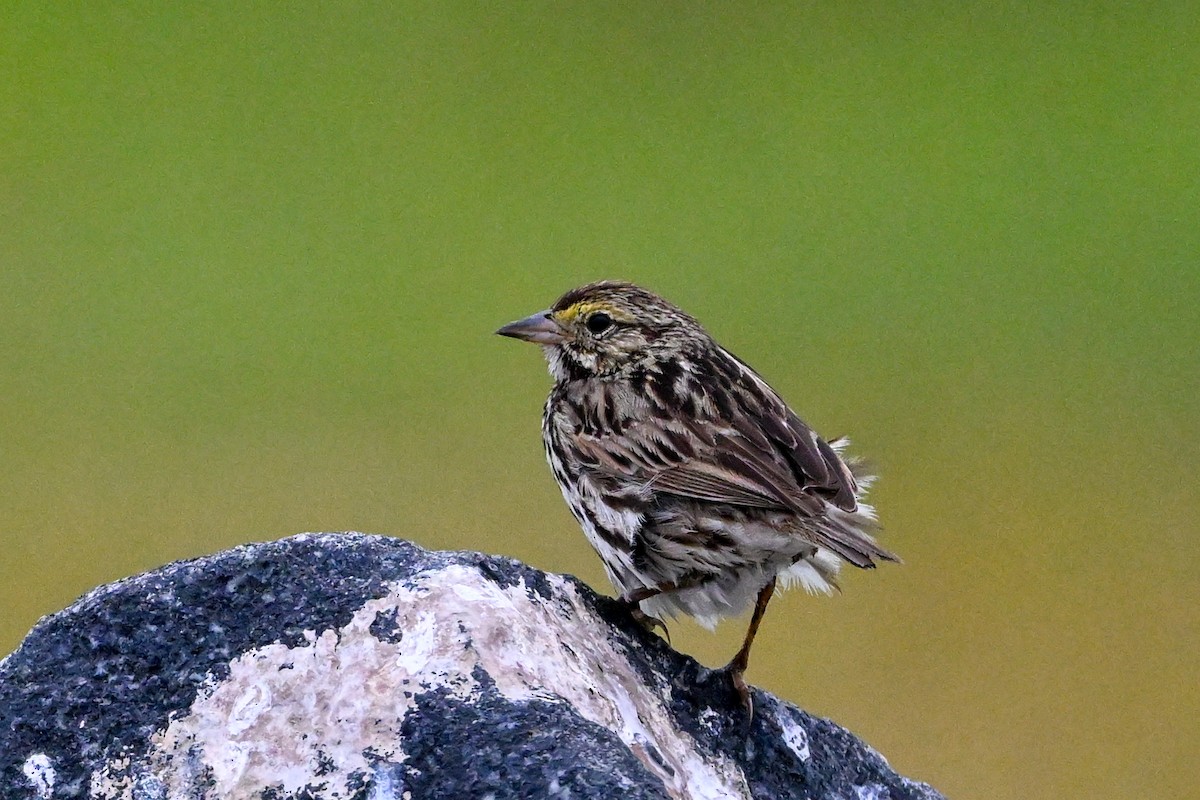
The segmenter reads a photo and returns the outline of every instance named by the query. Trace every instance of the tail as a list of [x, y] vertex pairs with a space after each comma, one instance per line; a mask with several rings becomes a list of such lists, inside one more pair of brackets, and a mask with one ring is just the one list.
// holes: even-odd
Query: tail
[[901, 558], [877, 544], [872, 533], [880, 528], [874, 518], [873, 508], [861, 502], [855, 512], [847, 512], [835, 507], [829, 507], [824, 518], [816, 521], [809, 532], [814, 543], [833, 552], [858, 568], [875, 568], [877, 560], [900, 563]]
[[858, 568], [874, 568], [877, 561], [902, 562], [898, 556], [878, 545], [873, 535], [880, 528], [873, 507], [864, 502], [867, 492], [876, 479], [862, 459], [844, 456], [843, 452], [849, 443], [847, 437], [840, 437], [829, 442], [830, 447], [836, 452], [853, 476], [856, 485], [855, 492], [856, 507], [852, 510], [846, 510], [832, 504], [826, 505], [823, 517], [811, 523], [812, 527], [807, 531], [816, 545], [828, 549]]

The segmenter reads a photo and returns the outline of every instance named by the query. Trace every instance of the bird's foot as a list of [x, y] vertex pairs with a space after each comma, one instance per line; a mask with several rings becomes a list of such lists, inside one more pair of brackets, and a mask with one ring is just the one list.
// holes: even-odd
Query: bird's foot
[[657, 617], [645, 613], [640, 607], [640, 601], [635, 601], [624, 598], [619, 599], [626, 608], [635, 621], [646, 630], [651, 633], [661, 631], [663, 637], [669, 645], [671, 641], [669, 630], [663, 621]]
[[748, 724], [752, 721], [754, 712], [751, 688], [744, 679], [745, 666], [737, 663], [737, 658], [721, 670], [728, 674], [735, 694], [739, 699], [742, 706], [746, 711]]
[[671, 639], [669, 630], [663, 621], [657, 617], [645, 613], [638, 608], [630, 612], [636, 622], [637, 622], [649, 632], [653, 633], [659, 631], [670, 646]]

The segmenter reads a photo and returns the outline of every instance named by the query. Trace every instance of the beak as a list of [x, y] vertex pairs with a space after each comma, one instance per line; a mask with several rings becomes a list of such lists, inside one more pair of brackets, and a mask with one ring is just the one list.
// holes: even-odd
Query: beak
[[549, 311], [542, 311], [520, 320], [508, 324], [497, 330], [496, 334], [542, 345], [554, 345], [563, 343], [570, 338], [566, 331], [554, 320]]

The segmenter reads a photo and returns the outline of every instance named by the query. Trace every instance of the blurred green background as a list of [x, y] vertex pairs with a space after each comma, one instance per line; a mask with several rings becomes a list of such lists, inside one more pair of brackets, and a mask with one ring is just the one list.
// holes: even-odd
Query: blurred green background
[[[95, 585], [177, 559], [308, 530], [355, 529], [409, 537], [428, 547], [484, 549], [608, 586], [543, 464], [538, 415], [549, 381], [537, 350], [491, 336], [498, 325], [548, 305], [565, 288], [603, 276], [635, 279], [675, 300], [760, 371], [826, 436], [849, 434], [883, 473], [874, 497], [902, 566], [846, 576], [844, 595], [824, 600], [794, 592], [771, 608], [756, 650], [750, 679], [859, 732], [903, 771], [960, 798], [1186, 796], [1198, 783], [1200, 406], [1200, 18], [1194, 4], [1032, 3], [959, 4], [229, 4], [6, 5], [0, 13], [0, 652], [11, 650], [35, 621]], [[730, 657], [742, 632], [735, 622], [715, 636], [676, 624], [674, 644], [713, 666]]]

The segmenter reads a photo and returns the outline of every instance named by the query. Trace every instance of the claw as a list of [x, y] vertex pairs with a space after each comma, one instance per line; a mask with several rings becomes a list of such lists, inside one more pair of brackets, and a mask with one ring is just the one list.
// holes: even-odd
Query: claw
[[660, 629], [663, 636], [669, 645], [671, 644], [670, 632], [665, 624], [661, 619], [645, 613], [639, 607], [635, 607], [630, 610], [632, 618], [649, 632], [653, 633]]
[[645, 613], [640, 606], [640, 599], [623, 597], [618, 600], [628, 611], [635, 621], [646, 630], [651, 633], [661, 630], [663, 636], [670, 645], [671, 642], [670, 633], [664, 622], [660, 619]]

